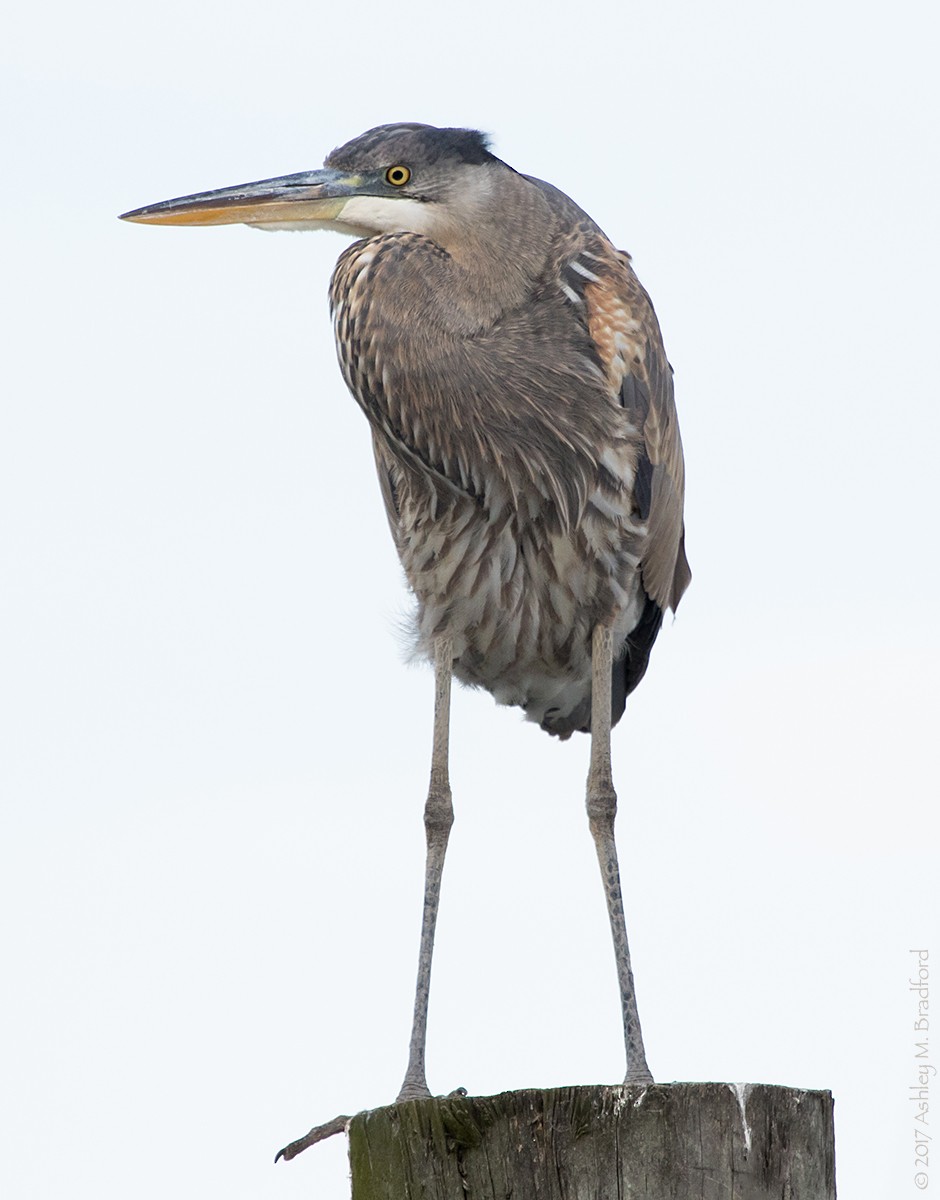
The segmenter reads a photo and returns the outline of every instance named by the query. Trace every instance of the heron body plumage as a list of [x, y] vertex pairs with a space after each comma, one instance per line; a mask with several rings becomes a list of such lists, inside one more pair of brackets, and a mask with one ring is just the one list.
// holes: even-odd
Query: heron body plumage
[[[330, 290], [339, 359], [348, 386], [369, 419], [387, 514], [406, 576], [417, 600], [416, 652], [431, 658], [435, 638], [447, 633], [453, 640], [455, 677], [490, 691], [499, 703], [519, 706], [546, 730], [562, 737], [591, 727], [591, 631], [600, 621], [611, 624], [619, 651], [612, 687], [615, 721], [643, 672], [665, 608], [676, 604], [688, 578], [682, 542], [682, 458], [668, 369], [653, 308], [624, 256], [574, 203], [548, 184], [516, 174], [497, 160], [487, 167], [486, 200], [497, 211], [501, 233], [515, 226], [525, 254], [507, 270], [505, 246], [479, 245], [467, 264], [430, 233], [388, 232], [353, 244], [339, 259]], [[357, 150], [345, 148], [332, 158], [353, 160]]]
[[425, 809], [427, 852], [421, 943], [409, 1059], [400, 1099], [428, 1096], [424, 1058], [431, 963], [444, 857], [453, 817], [448, 764], [450, 677], [489, 690], [499, 703], [520, 707], [545, 730], [564, 739], [579, 730], [592, 734], [586, 805], [608, 907], [621, 999], [629, 1082], [651, 1082], [639, 1022], [614, 839], [615, 802], [609, 732], [644, 673], [665, 612], [680, 601], [690, 577], [684, 546], [684, 468], [670, 369], [654, 310], [630, 263], [582, 209], [556, 187], [514, 171], [491, 153], [485, 138], [475, 131], [400, 124], [376, 127], [333, 152], [322, 169], [179, 198], [124, 214], [143, 223], [207, 225], [236, 222], [271, 228], [327, 228], [358, 238], [340, 257], [330, 284], [330, 300], [340, 364], [346, 383], [370, 423], [379, 478], [392, 535], [416, 602], [415, 647], [435, 664], [435, 713], [430, 782]]

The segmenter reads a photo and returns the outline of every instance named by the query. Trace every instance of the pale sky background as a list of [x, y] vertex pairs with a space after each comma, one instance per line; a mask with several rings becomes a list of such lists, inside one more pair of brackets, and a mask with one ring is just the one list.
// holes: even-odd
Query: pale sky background
[[[115, 214], [169, 196], [317, 166], [331, 148], [376, 123], [406, 119], [485, 128], [509, 164], [562, 186], [627, 250], [655, 302], [674, 369], [688, 468], [687, 527], [694, 580], [615, 736], [621, 860], [648, 1057], [658, 1079], [752, 1081], [832, 1089], [836, 1098], [838, 1183], [842, 1200], [914, 1197], [910, 949], [928, 947], [940, 973], [937, 865], [937, 196], [937, 29], [934, 5], [865, 3], [443, 4], [182, 3], [139, 5], [17, 5], [3, 18], [3, 101], [2, 710], [3, 1110], [0, 1114], [0, 1191], [13, 1198], [344, 1198], [349, 1192], [341, 1137], [274, 1168], [273, 1152], [317, 1122], [394, 1100], [405, 1064], [420, 911], [431, 672], [405, 668], [399, 626], [408, 606], [374, 476], [367, 428], [336, 369], [325, 292], [342, 237], [125, 226]], [[455, 824], [444, 882], [427, 1054], [432, 1089], [488, 1092], [622, 1079], [623, 1057], [610, 935], [583, 805], [588, 739], [558, 744], [483, 694], [457, 691], [452, 722]], [[931, 1058], [940, 1066], [940, 998]]]

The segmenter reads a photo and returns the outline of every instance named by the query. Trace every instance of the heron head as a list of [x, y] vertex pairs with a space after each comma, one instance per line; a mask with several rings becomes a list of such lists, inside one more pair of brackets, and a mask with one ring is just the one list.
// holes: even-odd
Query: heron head
[[484, 135], [476, 131], [405, 123], [377, 126], [330, 153], [323, 168], [172, 199], [122, 214], [122, 219], [146, 224], [205, 225], [241, 223], [268, 229], [331, 229], [357, 236], [410, 231], [423, 234], [445, 243], [457, 230], [480, 225], [502, 180], [521, 178], [491, 153]]

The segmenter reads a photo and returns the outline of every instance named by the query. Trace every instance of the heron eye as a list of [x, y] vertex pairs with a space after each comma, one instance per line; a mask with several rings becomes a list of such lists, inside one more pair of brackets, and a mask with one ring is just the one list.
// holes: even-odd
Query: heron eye
[[411, 171], [407, 166], [401, 165], [396, 165], [389, 168], [386, 172], [385, 177], [387, 182], [392, 185], [398, 187], [405, 185], [409, 180], [411, 176]]

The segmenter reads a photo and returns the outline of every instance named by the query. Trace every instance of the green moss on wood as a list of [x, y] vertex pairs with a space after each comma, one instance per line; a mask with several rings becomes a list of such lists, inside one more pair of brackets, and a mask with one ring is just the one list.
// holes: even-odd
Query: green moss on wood
[[512, 1092], [492, 1097], [451, 1097], [405, 1102], [355, 1116], [348, 1130], [354, 1200], [508, 1200], [687, 1200], [691, 1196], [714, 1200], [771, 1200], [835, 1200], [831, 1094], [755, 1084], [743, 1096], [727, 1084], [706, 1083], [616, 1087], [578, 1087]]

